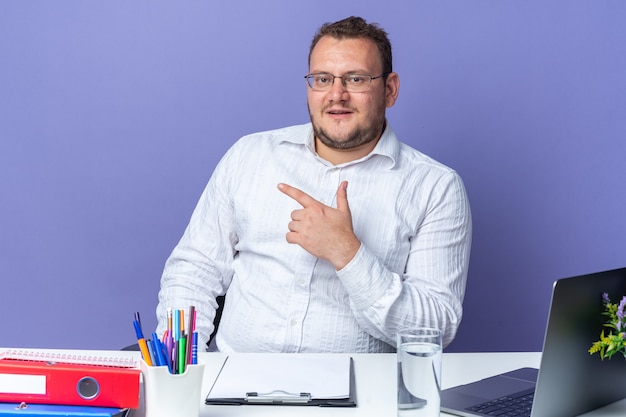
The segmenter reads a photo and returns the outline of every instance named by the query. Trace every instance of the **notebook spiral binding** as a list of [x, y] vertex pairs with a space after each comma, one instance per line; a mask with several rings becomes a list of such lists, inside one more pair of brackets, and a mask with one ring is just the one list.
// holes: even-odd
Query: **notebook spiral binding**
[[42, 352], [33, 350], [15, 349], [10, 349], [0, 352], [0, 359], [6, 359], [50, 362], [74, 364], [91, 365], [128, 368], [138, 368], [138, 363], [135, 358], [127, 357], [119, 357], [94, 354], [59, 353], [47, 352]]

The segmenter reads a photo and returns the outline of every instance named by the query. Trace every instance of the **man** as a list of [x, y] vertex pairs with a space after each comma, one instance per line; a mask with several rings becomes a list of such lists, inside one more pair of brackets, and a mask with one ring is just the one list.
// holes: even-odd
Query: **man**
[[342, 352], [394, 352], [397, 329], [406, 325], [425, 324], [442, 328], [446, 345], [454, 338], [461, 319], [471, 240], [470, 211], [462, 179], [452, 170], [399, 142], [386, 120], [384, 111], [395, 104], [399, 90], [399, 77], [392, 69], [391, 45], [384, 30], [355, 16], [321, 27], [310, 47], [307, 98], [311, 123], [250, 135], [239, 140], [220, 161], [201, 197], [183, 237], [167, 261], [162, 278], [157, 311], [160, 334], [166, 329], [166, 309], [196, 307], [201, 346], [212, 332], [217, 296], [226, 293], [226, 302], [215, 342], [220, 351]]

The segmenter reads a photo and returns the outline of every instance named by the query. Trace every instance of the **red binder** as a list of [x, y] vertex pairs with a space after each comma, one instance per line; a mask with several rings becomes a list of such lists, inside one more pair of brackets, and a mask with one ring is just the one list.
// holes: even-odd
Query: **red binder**
[[0, 362], [0, 402], [17, 402], [93, 406], [124, 408], [138, 408], [140, 391], [140, 370], [136, 368], [67, 363], [48, 361], [37, 361], [2, 358]]

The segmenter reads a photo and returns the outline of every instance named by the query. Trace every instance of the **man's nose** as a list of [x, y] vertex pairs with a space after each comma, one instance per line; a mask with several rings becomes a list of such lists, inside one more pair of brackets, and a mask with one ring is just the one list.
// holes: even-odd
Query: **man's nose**
[[334, 101], [338, 101], [345, 100], [348, 93], [343, 81], [343, 77], [334, 77], [333, 83], [329, 92], [329, 98]]

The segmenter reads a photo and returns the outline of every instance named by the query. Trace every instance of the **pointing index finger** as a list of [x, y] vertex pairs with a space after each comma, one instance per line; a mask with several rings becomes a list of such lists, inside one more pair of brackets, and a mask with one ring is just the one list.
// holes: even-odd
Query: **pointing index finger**
[[319, 204], [319, 202], [312, 197], [306, 193], [297, 188], [296, 188], [284, 183], [278, 183], [278, 189], [286, 195], [290, 197], [296, 201], [305, 208], [315, 204]]

